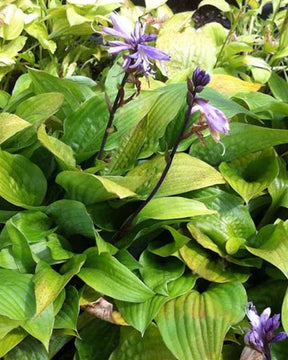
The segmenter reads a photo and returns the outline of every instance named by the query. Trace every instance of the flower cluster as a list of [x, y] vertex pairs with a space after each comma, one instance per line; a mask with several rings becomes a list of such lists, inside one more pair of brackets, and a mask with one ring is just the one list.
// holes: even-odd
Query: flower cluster
[[113, 25], [113, 28], [102, 26], [102, 29], [105, 34], [115, 36], [124, 40], [124, 41], [117, 40], [107, 42], [110, 46], [109, 53], [116, 55], [124, 51], [128, 53], [123, 55], [124, 61], [122, 65], [123, 69], [128, 72], [143, 73], [146, 77], [149, 75], [154, 75], [153, 66], [153, 62], [150, 60], [156, 60], [165, 61], [170, 60], [170, 56], [164, 52], [156, 48], [146, 44], [147, 42], [156, 41], [157, 35], [153, 34], [145, 34], [146, 24], [143, 25], [140, 21], [137, 21], [134, 27], [130, 20], [125, 17], [121, 16], [116, 13], [112, 13], [110, 17]]
[[209, 74], [197, 67], [193, 74], [192, 79], [192, 86], [189, 86], [194, 94], [193, 97], [194, 105], [192, 109], [191, 114], [200, 111], [200, 125], [207, 126], [208, 127], [213, 138], [217, 143], [220, 139], [219, 133], [228, 134], [230, 129], [229, 126], [229, 120], [223, 112], [217, 108], [208, 103], [208, 101], [202, 98], [196, 96], [196, 93], [200, 93], [209, 82], [210, 78]]
[[280, 327], [280, 315], [278, 314], [270, 317], [271, 313], [271, 309], [267, 308], [263, 311], [261, 315], [259, 316], [255, 306], [254, 306], [252, 302], [249, 302], [247, 308], [247, 316], [250, 320], [251, 328], [246, 334], [244, 339], [246, 344], [247, 345], [264, 355], [264, 360], [271, 360], [271, 343], [281, 341], [286, 339], [286, 332], [281, 332], [276, 335], [273, 334]]

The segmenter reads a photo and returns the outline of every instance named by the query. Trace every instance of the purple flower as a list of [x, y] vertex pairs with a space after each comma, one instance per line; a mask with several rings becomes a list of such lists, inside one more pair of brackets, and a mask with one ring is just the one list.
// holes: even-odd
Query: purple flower
[[250, 301], [247, 306], [247, 316], [250, 320], [251, 328], [246, 334], [244, 340], [247, 345], [254, 349], [263, 354], [265, 360], [271, 360], [271, 343], [280, 341], [285, 340], [287, 336], [285, 332], [281, 332], [274, 336], [274, 332], [278, 329], [280, 325], [280, 314], [275, 315], [270, 318], [271, 313], [271, 309], [267, 308], [263, 311], [261, 315], [259, 316], [255, 306]]
[[210, 77], [208, 73], [207, 74], [204, 70], [200, 70], [200, 67], [197, 67], [195, 71], [193, 73], [192, 79], [194, 87], [195, 87], [195, 92], [201, 92], [204, 88], [210, 81]]
[[214, 140], [218, 142], [220, 139], [219, 133], [228, 134], [230, 129], [229, 126], [229, 120], [223, 112], [215, 107], [209, 104], [207, 100], [200, 98], [196, 97], [194, 101], [196, 104], [196, 106], [193, 106], [191, 114], [197, 111], [200, 111], [201, 117], [206, 119], [200, 121], [206, 123]]
[[102, 26], [103, 33], [124, 39], [121, 41], [117, 40], [107, 42], [110, 46], [109, 51], [110, 54], [116, 55], [124, 51], [128, 53], [123, 55], [124, 61], [122, 65], [123, 69], [130, 72], [143, 73], [146, 77], [149, 75], [154, 75], [152, 60], [156, 60], [165, 61], [170, 60], [170, 56], [162, 51], [146, 44], [147, 42], [156, 41], [157, 35], [153, 34], [145, 34], [146, 24], [143, 25], [140, 21], [137, 21], [134, 27], [130, 20], [113, 12], [110, 16], [110, 18], [113, 24], [113, 28], [106, 27]]

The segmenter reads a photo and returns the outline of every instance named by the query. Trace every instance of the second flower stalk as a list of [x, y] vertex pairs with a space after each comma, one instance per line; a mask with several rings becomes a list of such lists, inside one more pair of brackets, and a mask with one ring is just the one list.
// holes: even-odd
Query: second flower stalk
[[[105, 146], [109, 133], [112, 129], [114, 117], [117, 109], [125, 103], [124, 96], [124, 87], [130, 75], [136, 79], [141, 73], [148, 81], [148, 76], [154, 76], [154, 65], [153, 61], [157, 60], [161, 61], [170, 59], [169, 55], [158, 49], [148, 45], [145, 43], [156, 40], [156, 34], [145, 34], [146, 26], [137, 21], [134, 29], [128, 19], [113, 13], [111, 18], [114, 28], [102, 27], [104, 34], [112, 35], [123, 39], [123, 41], [109, 41], [110, 48], [109, 51], [112, 54], [118, 54], [124, 52], [123, 57], [124, 61], [122, 65], [124, 76], [113, 104], [112, 106], [108, 101], [109, 112], [110, 114], [106, 128], [98, 155], [98, 160], [103, 158]], [[219, 133], [228, 134], [229, 130], [229, 121], [223, 112], [209, 104], [208, 101], [197, 96], [203, 90], [210, 80], [209, 74], [197, 67], [193, 74], [192, 78], [187, 78], [187, 104], [188, 106], [180, 133], [178, 135], [170, 154], [166, 153], [166, 165], [159, 179], [147, 199], [143, 201], [136, 211], [130, 215], [122, 225], [120, 229], [113, 238], [112, 242], [119, 240], [130, 228], [135, 218], [146, 205], [151, 201], [158, 191], [165, 179], [171, 166], [181, 140], [195, 133], [202, 142], [202, 131], [208, 128], [214, 140], [218, 142], [220, 139]], [[200, 112], [200, 118], [198, 122], [190, 127], [189, 131], [187, 131], [191, 115], [198, 111]]]

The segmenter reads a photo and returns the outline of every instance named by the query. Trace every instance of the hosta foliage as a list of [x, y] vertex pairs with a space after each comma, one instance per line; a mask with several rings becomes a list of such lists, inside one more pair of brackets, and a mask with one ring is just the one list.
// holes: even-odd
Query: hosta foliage
[[[224, 12], [231, 22], [231, 32], [215, 21], [196, 30], [191, 11], [174, 14], [164, 0], [146, 1], [143, 7], [123, 0], [9, 1], [0, 4], [0, 221], [0, 357], [6, 360], [23, 359], [127, 360], [131, 359], [228, 360], [239, 358], [247, 322], [243, 321], [247, 300], [253, 300], [260, 311], [269, 306], [282, 315], [284, 329], [288, 332], [288, 224], [287, 219], [288, 197], [287, 149], [288, 137], [287, 28], [286, 1], [278, 1], [267, 21], [260, 18], [264, 2], [249, 1], [249, 7], [230, 5], [225, 1], [202, 1], [199, 7], [212, 4]], [[148, 30], [158, 35], [157, 46], [171, 55], [171, 62], [159, 64], [155, 79], [141, 78], [142, 88], [139, 95], [116, 111], [114, 125], [105, 148], [105, 162], [97, 159], [109, 115], [107, 98], [113, 101], [123, 74], [118, 62], [108, 55], [100, 33], [100, 25], [108, 25], [110, 12], [116, 9], [134, 21], [141, 17], [149, 21]], [[206, 130], [201, 138], [187, 135], [181, 142], [168, 174], [156, 195], [137, 215], [129, 228], [119, 233], [122, 224], [149, 196], [165, 168], [168, 150], [172, 149], [182, 125], [186, 107], [186, 78], [199, 65], [211, 73], [211, 82], [200, 95], [231, 118], [230, 135], [223, 135], [217, 144]], [[273, 359], [287, 359], [287, 343], [272, 347]], [[125, 88], [126, 97], [133, 95], [135, 86], [129, 82]], [[192, 116], [189, 125], [198, 120], [197, 114]]]

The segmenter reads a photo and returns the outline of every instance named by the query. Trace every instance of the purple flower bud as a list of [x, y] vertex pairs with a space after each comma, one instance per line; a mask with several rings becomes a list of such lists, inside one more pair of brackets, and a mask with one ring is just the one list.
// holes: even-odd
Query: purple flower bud
[[264, 359], [267, 360], [271, 359], [271, 343], [285, 340], [287, 336], [285, 332], [281, 332], [276, 335], [272, 334], [280, 327], [280, 315], [278, 314], [270, 317], [271, 313], [271, 309], [267, 308], [263, 311], [260, 317], [255, 307], [252, 302], [248, 302], [246, 314], [250, 321], [251, 327], [246, 334], [244, 338], [245, 343], [252, 348], [263, 354]]
[[108, 35], [112, 35], [122, 39], [125, 41], [109, 41], [108, 44], [110, 45], [109, 52], [111, 54], [116, 55], [124, 51], [128, 53], [123, 55], [124, 61], [122, 65], [124, 71], [139, 73], [143, 73], [146, 77], [149, 75], [153, 76], [154, 74], [152, 60], [166, 61], [170, 60], [170, 56], [164, 52], [156, 48], [146, 44], [147, 42], [156, 41], [157, 35], [153, 34], [145, 35], [146, 24], [143, 25], [141, 22], [137, 21], [134, 27], [130, 20], [113, 12], [110, 17], [114, 28], [111, 28], [102, 26], [103, 32]]
[[204, 70], [200, 70], [200, 67], [197, 67], [194, 72], [192, 78], [193, 83], [195, 88], [195, 92], [200, 93], [204, 88], [210, 81], [210, 77], [208, 73], [207, 74]]

